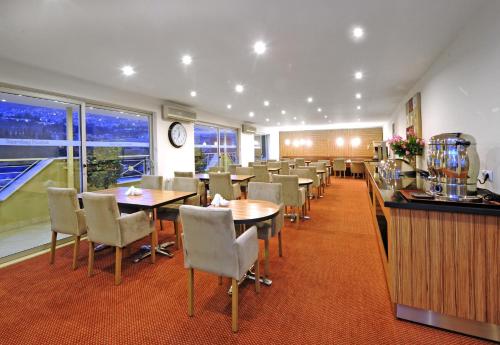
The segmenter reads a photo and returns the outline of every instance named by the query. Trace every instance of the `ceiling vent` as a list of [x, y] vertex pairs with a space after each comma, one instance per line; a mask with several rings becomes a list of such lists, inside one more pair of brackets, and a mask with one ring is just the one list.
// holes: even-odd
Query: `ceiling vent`
[[242, 131], [243, 133], [254, 134], [256, 133], [256, 127], [252, 125], [243, 123], [245, 124], [242, 124]]
[[196, 112], [195, 112], [189, 108], [180, 105], [172, 104], [163, 104], [162, 109], [162, 119], [165, 120], [175, 121], [190, 122], [194, 122], [196, 119]]

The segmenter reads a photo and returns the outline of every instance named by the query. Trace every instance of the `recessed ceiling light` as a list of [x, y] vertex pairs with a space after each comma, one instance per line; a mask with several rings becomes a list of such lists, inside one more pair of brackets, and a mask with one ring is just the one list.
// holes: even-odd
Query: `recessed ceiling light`
[[286, 111], [285, 110], [281, 110], [281, 114], [284, 115], [286, 114]]
[[364, 35], [364, 29], [362, 27], [356, 26], [358, 27], [354, 27], [352, 31], [352, 34], [355, 39], [359, 39], [363, 37]]
[[297, 120], [297, 117], [293, 117], [293, 120]]
[[324, 115], [324, 118], [327, 119], [329, 117], [326, 115]]
[[277, 122], [278, 127], [280, 124], [280, 122]]
[[305, 121], [301, 121], [301, 124], [304, 125], [305, 123]]
[[359, 71], [356, 71], [354, 75], [355, 79], [360, 80], [363, 78], [363, 72]]
[[257, 55], [261, 55], [265, 53], [267, 49], [266, 43], [260, 40], [256, 42], [255, 42], [253, 47], [254, 51]]
[[192, 61], [193, 61], [191, 56], [189, 55], [184, 55], [183, 57], [182, 55], [182, 60], [181, 60], [184, 65], [191, 65]]
[[4, 99], [2, 99], [1, 102], [6, 102], [6, 100]]
[[255, 117], [253, 116], [255, 115], [253, 111], [251, 111], [250, 113], [249, 111], [249, 116], [251, 117]]
[[313, 97], [308, 97], [307, 100], [308, 103], [312, 103], [313, 101]]
[[271, 120], [268, 118], [266, 118], [265, 121], [268, 122]]
[[235, 91], [238, 93], [242, 93], [244, 90], [244, 86], [241, 84], [237, 84], [235, 87]]
[[362, 107], [359, 105], [357, 106], [357, 110], [361, 110]]
[[227, 104], [226, 107], [227, 109], [231, 109], [232, 107], [232, 105], [231, 104]]
[[136, 73], [133, 67], [129, 65], [126, 65], [121, 68], [122, 74], [126, 76], [130, 76]]
[[271, 104], [270, 103], [268, 100], [264, 100], [263, 105], [267, 107]]
[[319, 112], [322, 112], [322, 108], [317, 108], [318, 113]]
[[196, 97], [197, 96], [197, 92], [193, 90], [193, 91], [190, 92], [190, 96], [192, 97]]
[[361, 99], [362, 98], [362, 94], [360, 93], [356, 93], [355, 96], [356, 99]]

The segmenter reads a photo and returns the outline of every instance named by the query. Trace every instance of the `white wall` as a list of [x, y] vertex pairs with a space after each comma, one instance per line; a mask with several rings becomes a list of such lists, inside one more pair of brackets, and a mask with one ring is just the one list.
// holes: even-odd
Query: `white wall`
[[[168, 127], [172, 122], [161, 120], [161, 105], [163, 100], [139, 94], [111, 88], [73, 77], [3, 59], [0, 59], [0, 83], [11, 84], [27, 88], [31, 88], [53, 93], [60, 93], [69, 97], [82, 98], [104, 103], [113, 104], [153, 113], [154, 133], [154, 141], [156, 173], [169, 177], [173, 176], [173, 170], [194, 171], [194, 124], [185, 124], [188, 136], [186, 143], [182, 148], [175, 148], [168, 142]], [[241, 123], [236, 121], [216, 116], [203, 111], [197, 110], [199, 120], [204, 122], [237, 128], [241, 128]], [[247, 136], [242, 133], [240, 145], [240, 158], [247, 160], [254, 155], [253, 134], [250, 146]]]
[[493, 170], [494, 183], [484, 185], [489, 189], [500, 192], [500, 19], [500, 1], [487, 3], [479, 12], [472, 16], [470, 20], [458, 34], [455, 40], [443, 52], [421, 79], [402, 101], [393, 114], [393, 120], [396, 124], [396, 131], [402, 136], [405, 131], [405, 102], [417, 92], [421, 92], [422, 100], [422, 113], [423, 137], [427, 139], [436, 134], [447, 132], [462, 132], [473, 135], [477, 142], [477, 148], [481, 162], [481, 169], [488, 169]]

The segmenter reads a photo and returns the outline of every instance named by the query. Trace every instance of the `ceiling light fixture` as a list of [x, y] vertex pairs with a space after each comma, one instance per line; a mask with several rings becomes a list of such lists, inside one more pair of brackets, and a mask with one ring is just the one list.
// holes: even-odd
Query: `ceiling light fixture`
[[363, 72], [359, 71], [356, 71], [354, 75], [355, 79], [359, 80], [363, 79]]
[[351, 145], [354, 147], [358, 147], [361, 143], [361, 139], [359, 137], [355, 137], [351, 139]]
[[190, 92], [190, 96], [192, 97], [196, 97], [197, 96], [197, 92], [193, 90], [193, 91]]
[[326, 115], [324, 115], [324, 118], [327, 119], [329, 117]]
[[291, 143], [290, 139], [285, 139], [285, 142], [284, 142], [286, 146], [289, 146]]
[[301, 121], [301, 124], [304, 125], [305, 125], [305, 121]]
[[281, 110], [281, 114], [284, 115], [286, 114], [286, 111], [285, 110]]
[[293, 120], [297, 120], [297, 117], [293, 117]]
[[271, 104], [270, 103], [268, 100], [264, 100], [263, 105], [267, 107]]
[[361, 108], [361, 105], [358, 105], [356, 109], [359, 110], [361, 110], [362, 106]]
[[255, 113], [252, 111], [250, 112], [249, 113], [249, 117], [254, 117]]
[[362, 94], [360, 93], [356, 93], [355, 96], [356, 99], [361, 99], [362, 98]]
[[126, 76], [130, 76], [136, 73], [133, 67], [129, 65], [126, 65], [121, 68], [122, 74]]
[[231, 109], [232, 107], [232, 105], [231, 104], [227, 104], [226, 107], [227, 109]]
[[265, 53], [267, 49], [266, 43], [260, 40], [256, 42], [255, 42], [253, 47], [254, 51], [257, 55], [261, 55]]
[[268, 122], [271, 120], [268, 118], [266, 118], [265, 121]]
[[184, 55], [181, 60], [184, 65], [191, 65], [192, 61], [193, 61], [191, 56], [189, 55]]
[[354, 27], [352, 31], [352, 34], [355, 39], [361, 39], [364, 35], [364, 29], [362, 27], [356, 26], [358, 27]]
[[237, 84], [235, 87], [235, 91], [238, 93], [242, 93], [244, 90], [244, 86], [241, 84]]
[[312, 103], [313, 101], [313, 97], [308, 97], [307, 100], [308, 103]]
[[338, 146], [343, 146], [344, 144], [344, 139], [342, 137], [338, 137], [336, 140], [337, 147]]
[[319, 112], [322, 112], [322, 108], [317, 108], [318, 113]]

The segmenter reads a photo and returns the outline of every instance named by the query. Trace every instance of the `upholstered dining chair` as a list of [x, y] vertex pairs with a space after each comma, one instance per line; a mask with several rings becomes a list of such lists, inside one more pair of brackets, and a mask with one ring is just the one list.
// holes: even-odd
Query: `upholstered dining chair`
[[157, 189], [162, 190], [163, 188], [163, 176], [153, 175], [142, 175], [141, 180], [140, 187], [146, 189]]
[[[332, 171], [331, 170], [331, 161], [329, 160], [318, 160], [318, 162], [325, 163], [325, 168], [326, 168], [327, 173], [328, 183], [330, 183], [330, 179]], [[326, 166], [330, 166], [328, 167], [326, 167]]]
[[224, 172], [224, 168], [219, 166], [212, 166], [214, 167], [210, 167], [208, 170], [209, 173], [214, 172]]
[[280, 161], [280, 169], [279, 174], [282, 175], [288, 175], [290, 170], [289, 161]]
[[342, 174], [345, 179], [346, 165], [345, 159], [335, 159], [333, 162], [332, 169], [334, 173], [334, 176], [337, 176], [337, 171], [342, 177]]
[[[254, 171], [253, 167], [237, 167], [236, 170], [236, 175], [254, 175]], [[240, 182], [240, 186], [244, 192], [244, 197], [246, 197], [246, 193], [248, 189], [248, 181], [242, 181], [244, 182]]]
[[[206, 187], [204, 182], [199, 180], [198, 185], [198, 193], [200, 196], [200, 200], [201, 204], [206, 204], [208, 200], [205, 200], [206, 193], [205, 192]], [[191, 171], [184, 172], [182, 171], [174, 171], [174, 177], [194, 177], [194, 173]]]
[[224, 208], [205, 208], [187, 205], [182, 205], [180, 209], [180, 215], [183, 228], [183, 238], [184, 266], [188, 271], [188, 316], [194, 316], [194, 269], [214, 274], [219, 276], [219, 283], [223, 282], [220, 277], [227, 277], [232, 279], [232, 332], [238, 332], [238, 308], [239, 282], [253, 265], [255, 269], [255, 286], [257, 294], [260, 289], [259, 258], [259, 249], [256, 225], [248, 229], [243, 234], [236, 238], [235, 228], [231, 210]]
[[213, 198], [216, 194], [220, 194], [224, 199], [229, 200], [233, 200], [241, 198], [241, 188], [239, 183], [232, 184], [231, 179], [231, 173], [209, 173], [209, 186], [210, 194]]
[[305, 166], [305, 158], [296, 158], [294, 159], [295, 165], [295, 167]]
[[49, 187], [47, 190], [49, 211], [51, 223], [51, 239], [50, 264], [53, 264], [55, 260], [55, 252], [57, 241], [57, 233], [72, 235], [75, 237], [73, 251], [73, 258], [72, 267], [74, 271], [77, 267], [77, 263], [81, 236], [87, 233], [87, 228], [84, 211], [79, 206], [76, 190], [72, 188], [65, 188]]
[[306, 198], [306, 193], [305, 188], [299, 187], [298, 181], [300, 176], [294, 175], [273, 175], [273, 183], [281, 184], [282, 188], [283, 204], [288, 207], [292, 207], [292, 212], [294, 212], [294, 217], [298, 225], [299, 217], [299, 212], [303, 217]]
[[252, 180], [255, 182], [270, 182], [270, 178], [271, 174], [268, 171], [268, 167], [265, 165], [255, 165], [253, 166], [255, 178]]
[[241, 164], [229, 164], [228, 167], [228, 172], [230, 172], [232, 174], [236, 174], [236, 169], [237, 167], [241, 167]]
[[326, 167], [326, 163], [324, 162], [316, 161], [318, 162], [311, 162], [309, 165], [309, 167], [316, 167], [316, 171], [323, 171], [326, 173], [322, 174], [318, 174], [318, 176], [320, 180], [320, 188], [322, 188], [323, 194], [325, 193], [326, 179], [329, 177], [327, 176], [328, 172]]
[[[290, 169], [290, 174], [299, 176], [299, 177], [311, 179], [313, 182], [310, 186], [316, 189], [316, 197], [319, 198], [321, 194], [321, 182], [319, 177], [317, 173], [316, 172], [316, 167], [312, 166], [311, 167], [307, 166], [302, 166], [304, 167], [299, 167], [294, 169]], [[314, 196], [311, 190], [311, 195], [307, 196], [313, 198]]]
[[268, 161], [267, 168], [268, 166], [268, 169], [278, 168], [281, 169], [281, 162], [275, 161]]
[[351, 162], [351, 166], [350, 171], [351, 169], [351, 174], [355, 177], [359, 176], [363, 176], [364, 178], [364, 170], [365, 172], [364, 163], [362, 162]]
[[114, 195], [87, 192], [83, 194], [83, 201], [88, 228], [87, 237], [89, 245], [88, 270], [88, 277], [92, 276], [94, 261], [94, 244], [99, 243], [115, 247], [115, 285], [119, 285], [122, 280], [121, 273], [122, 253], [122, 249], [132, 243], [149, 235], [151, 236], [151, 262], [155, 263], [155, 250], [157, 242], [157, 233], [153, 223], [145, 212], [141, 211], [121, 216]]
[[273, 237], [278, 236], [278, 248], [279, 256], [282, 257], [282, 235], [281, 231], [283, 227], [284, 219], [284, 208], [282, 190], [282, 184], [277, 183], [250, 182], [248, 188], [248, 199], [269, 201], [280, 206], [280, 212], [274, 219], [274, 221], [270, 220], [262, 222], [256, 224], [259, 239], [264, 240], [264, 274], [267, 278], [269, 275], [269, 248], [270, 238]]
[[182, 204], [185, 204], [199, 206], [200, 204], [201, 196], [197, 193], [199, 193], [199, 180], [195, 178], [183, 177], [174, 177], [172, 181], [171, 188], [170, 190], [174, 191], [189, 192], [196, 192], [197, 195], [187, 198], [185, 201], [183, 200], [160, 207], [157, 212], [157, 216], [160, 221], [166, 220], [168, 221], [172, 221], [174, 225], [174, 231], [176, 238], [176, 244], [177, 248], [180, 248], [180, 233], [178, 224], [179, 208]]

